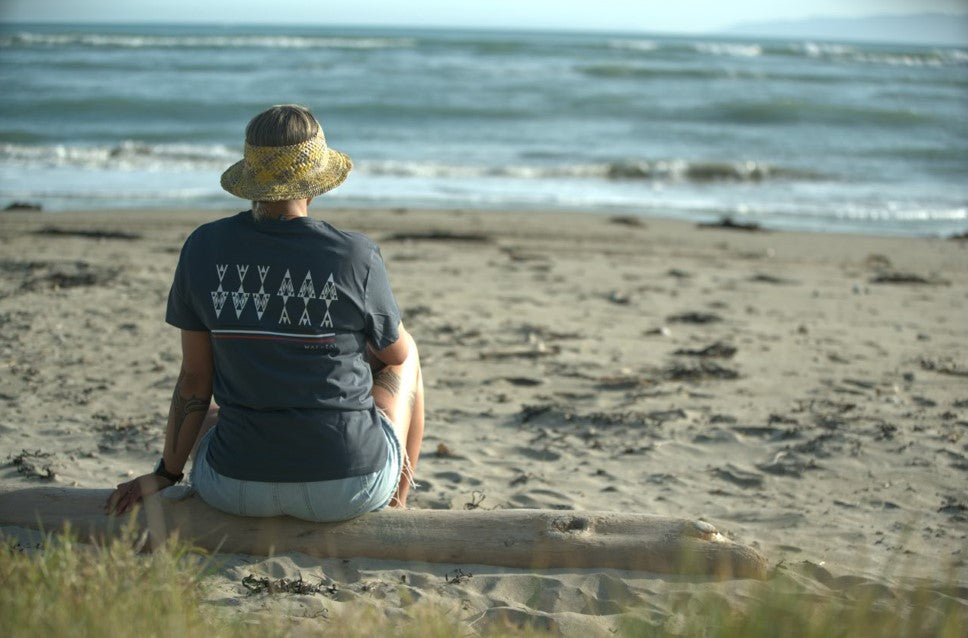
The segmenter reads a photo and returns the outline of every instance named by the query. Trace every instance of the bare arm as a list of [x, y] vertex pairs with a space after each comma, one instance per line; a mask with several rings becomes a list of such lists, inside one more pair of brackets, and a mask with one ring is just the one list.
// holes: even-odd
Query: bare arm
[[377, 350], [369, 343], [369, 350], [371, 354], [380, 364], [375, 366], [377, 369], [385, 365], [401, 365], [406, 359], [409, 353], [409, 344], [410, 340], [403, 338], [408, 334], [401, 321], [398, 327], [398, 339], [392, 344], [381, 350]]
[[181, 330], [182, 352], [182, 365], [173, 393], [169, 411], [163, 456], [166, 469], [173, 473], [181, 473], [197, 438], [203, 420], [211, 403], [213, 376], [213, 361], [209, 333], [205, 331], [193, 331]]
[[[182, 473], [211, 402], [213, 377], [213, 362], [209, 332], [181, 330], [182, 362], [179, 376], [174, 389], [169, 410], [163, 454], [165, 468], [172, 473]], [[171, 485], [169, 480], [151, 473], [118, 485], [105, 504], [105, 513], [121, 514], [132, 508], [139, 500]]]

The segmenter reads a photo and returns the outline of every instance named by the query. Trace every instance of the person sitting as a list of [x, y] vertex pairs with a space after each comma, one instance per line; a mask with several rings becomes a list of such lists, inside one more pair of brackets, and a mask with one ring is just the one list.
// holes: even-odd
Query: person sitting
[[353, 166], [349, 156], [328, 147], [322, 128], [308, 108], [278, 104], [254, 117], [246, 128], [244, 158], [225, 170], [220, 182], [227, 192], [252, 202], [251, 209], [198, 227], [184, 242], [168, 297], [166, 321], [181, 330], [182, 362], [170, 405], [163, 454], [154, 471], [118, 485], [105, 504], [106, 514], [123, 514], [144, 498], [181, 480], [190, 455], [194, 457], [190, 482], [206, 504], [228, 513], [245, 516], [287, 515], [318, 522], [344, 520], [387, 507], [406, 507], [424, 431], [424, 390], [417, 346], [403, 325], [380, 250], [372, 240], [307, 216], [311, 200], [342, 184]]

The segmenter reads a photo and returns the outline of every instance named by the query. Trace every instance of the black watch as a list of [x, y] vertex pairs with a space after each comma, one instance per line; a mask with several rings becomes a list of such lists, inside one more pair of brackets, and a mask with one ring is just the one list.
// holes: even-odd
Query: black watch
[[168, 471], [165, 466], [163, 456], [159, 461], [153, 473], [169, 480], [174, 484], [176, 484], [182, 480], [184, 476], [184, 473], [175, 474]]

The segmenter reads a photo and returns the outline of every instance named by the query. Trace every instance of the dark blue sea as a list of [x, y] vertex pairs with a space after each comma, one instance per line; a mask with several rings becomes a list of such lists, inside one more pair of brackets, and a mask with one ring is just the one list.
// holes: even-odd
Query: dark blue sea
[[39, 203], [47, 210], [180, 207], [238, 209], [245, 204], [220, 191], [219, 173], [241, 156], [243, 128], [251, 116], [271, 104], [293, 102], [310, 106], [322, 123], [332, 146], [352, 155], [356, 168], [346, 184], [327, 196], [335, 206], [579, 210], [703, 220], [728, 216], [774, 228], [939, 236], [968, 229], [968, 50], [955, 48], [840, 42], [639, 35], [299, 27], [139, 26], [0, 25], [0, 207], [15, 200]]

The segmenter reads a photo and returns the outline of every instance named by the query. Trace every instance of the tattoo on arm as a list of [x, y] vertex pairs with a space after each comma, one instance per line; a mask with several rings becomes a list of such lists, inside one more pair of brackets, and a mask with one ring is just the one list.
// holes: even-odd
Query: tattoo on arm
[[374, 387], [381, 387], [388, 391], [391, 395], [396, 395], [400, 392], [401, 382], [400, 376], [397, 373], [385, 368], [377, 373], [374, 379]]
[[208, 410], [210, 400], [200, 398], [194, 394], [187, 398], [181, 396], [181, 387], [182, 377], [179, 377], [174, 390], [171, 403], [169, 415], [169, 419], [173, 427], [171, 439], [171, 452], [174, 453], [177, 449], [178, 440], [181, 429], [186, 419], [190, 414], [198, 412], [204, 412]]

